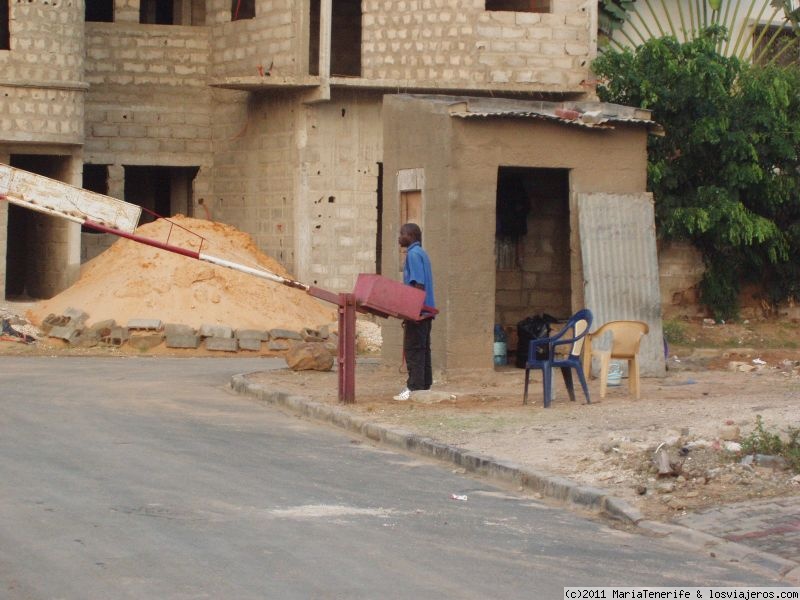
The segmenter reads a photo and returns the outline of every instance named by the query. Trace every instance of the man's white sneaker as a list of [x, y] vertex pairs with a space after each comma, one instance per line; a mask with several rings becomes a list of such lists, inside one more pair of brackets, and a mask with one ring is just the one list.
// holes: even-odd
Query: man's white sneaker
[[393, 399], [397, 401], [406, 401], [410, 399], [411, 392], [406, 386], [399, 394], [394, 396]]

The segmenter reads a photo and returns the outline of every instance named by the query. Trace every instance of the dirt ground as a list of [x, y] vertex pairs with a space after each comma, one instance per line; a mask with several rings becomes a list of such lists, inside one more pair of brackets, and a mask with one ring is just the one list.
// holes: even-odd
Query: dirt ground
[[[694, 321], [665, 321], [665, 329], [673, 339], [665, 378], [642, 378], [642, 399], [636, 400], [627, 393], [627, 379], [600, 400], [598, 380], [590, 380], [591, 404], [585, 404], [580, 392], [576, 403], [570, 402], [562, 381], [558, 377], [552, 408], [543, 409], [540, 377], [535, 374], [529, 405], [522, 406], [524, 371], [511, 367], [434, 381], [433, 392], [403, 403], [391, 399], [403, 386], [406, 376], [397, 366], [370, 362], [357, 365], [356, 402], [349, 409], [387, 425], [403, 428], [444, 442], [607, 489], [636, 506], [649, 518], [667, 520], [685, 511], [747, 499], [800, 494], [800, 477], [788, 470], [739, 463], [742, 457], [729, 442], [740, 441], [754, 429], [758, 415], [767, 429], [785, 436], [789, 427], [800, 427], [800, 325], [786, 320], [719, 325]], [[330, 403], [337, 403], [336, 372], [286, 371], [252, 373], [248, 376], [254, 381]], [[106, 355], [120, 353], [120, 349], [72, 349], [60, 344], [0, 342], [0, 354], [60, 355], [77, 353]], [[658, 447], [668, 450], [673, 474], [660, 476], [653, 460]]]

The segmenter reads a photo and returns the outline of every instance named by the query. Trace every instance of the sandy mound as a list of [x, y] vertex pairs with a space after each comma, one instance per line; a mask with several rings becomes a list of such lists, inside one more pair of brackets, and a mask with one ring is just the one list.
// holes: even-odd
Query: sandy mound
[[[90, 315], [89, 324], [112, 318], [122, 326], [133, 318], [159, 319], [166, 323], [184, 324], [197, 328], [203, 324], [217, 324], [240, 328], [272, 329], [281, 328], [297, 331], [305, 327], [315, 328], [336, 319], [335, 308], [295, 289], [250, 275], [121, 238], [111, 248], [83, 266], [80, 278], [73, 286], [51, 299], [37, 303], [26, 315], [38, 326], [49, 313], [60, 315], [69, 307], [81, 309]], [[263, 268], [285, 277], [292, 278], [278, 262], [259, 251], [250, 236], [228, 225], [207, 221], [178, 216], [170, 219], [186, 231], [163, 220], [141, 226], [135, 231], [137, 235], [197, 251], [202, 243], [202, 252], [248, 266]]]

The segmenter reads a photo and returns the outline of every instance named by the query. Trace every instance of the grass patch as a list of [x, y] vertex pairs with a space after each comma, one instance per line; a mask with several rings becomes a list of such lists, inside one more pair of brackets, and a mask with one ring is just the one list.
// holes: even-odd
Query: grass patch
[[742, 440], [742, 451], [746, 454], [761, 454], [779, 456], [783, 457], [792, 471], [800, 474], [800, 429], [791, 427], [788, 428], [788, 440], [784, 440], [779, 434], [769, 431], [765, 428], [761, 415], [757, 415], [755, 429]]

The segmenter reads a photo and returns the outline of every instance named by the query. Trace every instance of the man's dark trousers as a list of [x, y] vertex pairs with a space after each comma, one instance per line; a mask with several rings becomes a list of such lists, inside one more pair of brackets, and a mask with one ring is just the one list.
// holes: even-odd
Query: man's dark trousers
[[431, 352], [430, 345], [432, 319], [425, 319], [421, 321], [414, 321], [408, 320], [404, 321], [404, 332], [403, 347], [408, 370], [407, 386], [410, 391], [431, 389], [432, 381]]

